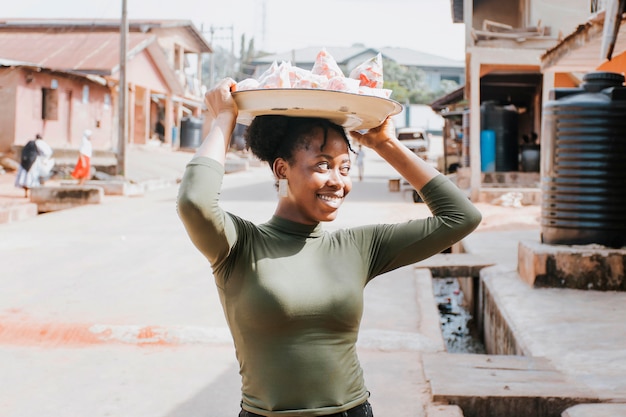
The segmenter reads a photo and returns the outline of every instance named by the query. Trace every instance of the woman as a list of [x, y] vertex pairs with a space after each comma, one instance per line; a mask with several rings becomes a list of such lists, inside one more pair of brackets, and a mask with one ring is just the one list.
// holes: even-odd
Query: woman
[[350, 144], [344, 129], [326, 120], [277, 116], [256, 116], [245, 134], [251, 151], [270, 166], [278, 183], [279, 200], [273, 217], [266, 224], [256, 225], [221, 209], [218, 202], [226, 153], [238, 112], [230, 91], [235, 81], [226, 79], [206, 95], [207, 105], [214, 119], [211, 130], [186, 169], [178, 197], [179, 214], [193, 242], [211, 264], [225, 314], [235, 343], [242, 381], [241, 417], [272, 416], [373, 416], [355, 346], [363, 307], [363, 291], [366, 284], [378, 275], [418, 261], [441, 251], [471, 232], [480, 223], [480, 214], [458, 188], [395, 139], [393, 125], [388, 121], [364, 134], [352, 133], [354, 139], [375, 151], [422, 193], [435, 216], [393, 225], [373, 225], [327, 233], [320, 223], [334, 220], [343, 201], [351, 190], [350, 167]]
[[30, 189], [42, 185], [44, 181], [50, 177], [51, 171], [54, 165], [54, 160], [52, 157], [53, 151], [51, 147], [45, 142], [40, 134], [36, 134], [35, 139], [28, 141], [22, 150], [20, 158], [20, 163], [15, 183], [16, 187], [24, 189], [25, 197], [28, 197], [28, 193]]
[[83, 185], [87, 180], [91, 178], [91, 168], [92, 146], [90, 139], [92, 134], [91, 130], [86, 129], [83, 134], [79, 148], [79, 156], [75, 167], [71, 174], [72, 178], [78, 179], [78, 184]]

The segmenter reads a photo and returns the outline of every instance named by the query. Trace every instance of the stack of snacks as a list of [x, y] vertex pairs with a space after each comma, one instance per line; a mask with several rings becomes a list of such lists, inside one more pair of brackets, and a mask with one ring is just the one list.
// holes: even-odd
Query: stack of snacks
[[356, 94], [368, 95], [385, 98], [390, 98], [391, 90], [382, 88], [383, 82], [382, 57], [380, 53], [376, 56], [362, 63], [351, 71], [349, 77], [345, 76], [335, 60], [326, 50], [322, 49], [317, 55], [313, 68], [309, 71], [292, 65], [288, 62], [274, 63], [257, 80], [250, 78], [240, 81], [236, 87], [236, 91], [283, 88], [320, 89], [346, 92]]

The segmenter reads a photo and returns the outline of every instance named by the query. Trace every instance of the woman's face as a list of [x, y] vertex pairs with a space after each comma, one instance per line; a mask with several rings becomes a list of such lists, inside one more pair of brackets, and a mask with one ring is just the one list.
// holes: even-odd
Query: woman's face
[[352, 187], [351, 179], [349, 175], [350, 165], [350, 154], [347, 144], [339, 133], [329, 128], [325, 146], [321, 149], [324, 140], [322, 129], [317, 129], [309, 140], [307, 146], [300, 147], [294, 152], [292, 165], [282, 161], [284, 170], [283, 177], [287, 178], [289, 186], [289, 196], [280, 198], [276, 214], [287, 219], [304, 224], [316, 224], [323, 221], [331, 221], [335, 219], [339, 208]]

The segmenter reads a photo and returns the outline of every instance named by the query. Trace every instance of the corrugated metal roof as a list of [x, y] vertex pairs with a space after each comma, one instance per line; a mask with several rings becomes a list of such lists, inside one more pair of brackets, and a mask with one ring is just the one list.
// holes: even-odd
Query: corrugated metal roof
[[[5, 32], [56, 32], [60, 33], [75, 32], [120, 32], [120, 19], [32, 19], [16, 18], [14, 19], [0, 19], [0, 31]], [[213, 52], [211, 46], [201, 33], [190, 20], [170, 19], [130, 19], [128, 22], [129, 28], [129, 32], [149, 33], [152, 29], [160, 29], [179, 28], [184, 30], [191, 34], [191, 36], [197, 40], [197, 52], [202, 53], [209, 53]]]
[[[545, 71], [549, 70], [555, 72], [585, 72], [592, 71], [600, 67], [604, 63], [608, 62], [601, 54], [603, 37], [604, 13], [602, 12], [580, 25], [570, 34], [565, 37], [554, 47], [546, 51], [541, 57], [542, 69]], [[613, 57], [626, 53], [626, 19], [621, 19], [620, 26], [615, 41]]]
[[[318, 54], [325, 47], [320, 46], [316, 47], [311, 47], [296, 49], [286, 52], [259, 57], [254, 59], [253, 64], [270, 64], [275, 61], [277, 62], [288, 61], [292, 63], [303, 64], [313, 64]], [[362, 46], [356, 46], [354, 47], [326, 47], [327, 52], [332, 56], [339, 65], [343, 65], [355, 56], [360, 55], [368, 51], [376, 51]]]
[[461, 60], [455, 60], [444, 57], [418, 51], [407, 48], [392, 47], [380, 48], [380, 51], [384, 56], [402, 65], [409, 66], [447, 68], [465, 68], [465, 62]]
[[[329, 47], [325, 48], [339, 65], [343, 65], [361, 55], [368, 54], [375, 54], [379, 52], [385, 57], [394, 61], [401, 65], [428, 68], [464, 68], [465, 62], [461, 60], [454, 60], [447, 58], [413, 50], [406, 48], [388, 47], [379, 49], [361, 46], [357, 47]], [[312, 65], [315, 61], [316, 55], [323, 49], [323, 46], [298, 49], [280, 54], [269, 55], [255, 59], [252, 63], [257, 65], [264, 64], [270, 64], [275, 61], [277, 62], [286, 61], [300, 65]]]
[[[90, 33], [86, 32], [76, 33], [48, 33], [0, 32], [0, 59], [26, 62], [54, 70], [71, 72], [75, 71], [103, 75], [110, 75], [119, 64], [120, 38], [119, 33], [109, 32]], [[138, 49], [142, 49], [155, 40], [154, 35], [139, 33], [131, 33], [128, 37], [128, 50], [130, 55]]]

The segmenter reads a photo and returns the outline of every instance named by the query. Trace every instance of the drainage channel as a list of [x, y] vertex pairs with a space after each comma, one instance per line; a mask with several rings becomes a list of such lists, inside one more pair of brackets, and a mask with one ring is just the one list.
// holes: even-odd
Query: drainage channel
[[450, 353], [463, 353], [484, 354], [486, 351], [484, 344], [479, 335], [475, 320], [465, 304], [463, 292], [457, 279], [449, 277], [447, 278], [433, 278], [433, 289], [440, 316], [440, 325], [446, 349]]

